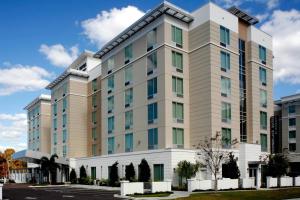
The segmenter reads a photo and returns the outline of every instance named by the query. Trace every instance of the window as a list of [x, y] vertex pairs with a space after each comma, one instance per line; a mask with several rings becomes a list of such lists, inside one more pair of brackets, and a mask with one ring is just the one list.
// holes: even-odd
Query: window
[[156, 128], [152, 128], [154, 129], [149, 129], [148, 132], [148, 149], [150, 150], [157, 149], [158, 145], [158, 129]]
[[97, 96], [95, 93], [92, 97], [92, 105], [93, 107], [97, 107]]
[[221, 70], [225, 72], [229, 71], [230, 69], [230, 54], [226, 52], [222, 51], [221, 50], [220, 56], [221, 54]]
[[131, 133], [127, 134], [125, 136], [125, 152], [132, 152], [133, 150], [133, 134]]
[[267, 128], [267, 113], [262, 111], [260, 111], [260, 128], [266, 130]]
[[132, 110], [130, 111], [125, 112], [125, 129], [128, 130], [126, 129], [131, 129], [133, 125], [133, 111]]
[[173, 121], [179, 123], [183, 123], [184, 119], [184, 107], [182, 103], [173, 102], [172, 105]]
[[156, 44], [156, 35], [157, 35], [156, 31], [157, 31], [155, 27], [154, 29], [148, 32], [147, 35], [147, 51], [149, 51], [153, 49]]
[[173, 142], [174, 148], [184, 148], [184, 130], [181, 128], [173, 128]]
[[148, 56], [147, 57], [147, 75], [150, 75], [154, 73], [154, 72], [157, 68], [157, 52], [155, 52], [153, 53]]
[[64, 97], [67, 92], [67, 85], [66, 82], [63, 86], [63, 95]]
[[261, 107], [262, 107], [266, 108], [267, 106], [267, 91], [266, 90], [262, 90], [261, 88], [260, 93], [260, 103]]
[[91, 179], [95, 180], [96, 178], [96, 167], [91, 167]]
[[132, 44], [131, 44], [125, 47], [125, 64], [129, 63], [133, 57], [133, 51]]
[[268, 148], [267, 143], [267, 134], [260, 134], [261, 151], [263, 152], [266, 152]]
[[154, 164], [154, 168], [153, 166], [154, 172], [154, 181], [164, 181], [164, 165], [162, 164]]
[[221, 96], [225, 97], [229, 97], [231, 94], [231, 82], [230, 78], [229, 78], [222, 76], [221, 77]]
[[288, 108], [288, 113], [291, 114], [295, 114], [296, 112], [296, 106], [294, 105], [289, 105]]
[[53, 135], [53, 144], [56, 145], [57, 143], [57, 135], [56, 131]]
[[97, 153], [97, 144], [92, 144], [92, 154], [94, 157]]
[[268, 85], [267, 84], [267, 82], [266, 69], [261, 67], [259, 69], [259, 74], [260, 84], [264, 86]]
[[264, 64], [266, 64], [266, 48], [260, 45], [259, 46], [259, 57], [260, 61]]
[[133, 89], [131, 88], [126, 90], [125, 91], [125, 108], [130, 107], [133, 101]]
[[114, 108], [114, 97], [112, 96], [110, 97], [108, 97], [108, 113], [112, 113]]
[[183, 79], [178, 77], [173, 76], [172, 79], [172, 90], [174, 94], [176, 94], [177, 97], [183, 97]]
[[293, 131], [289, 131], [289, 139], [296, 139], [296, 132], [294, 129]]
[[113, 75], [109, 77], [108, 76], [107, 83], [107, 87], [108, 93], [111, 93], [114, 89], [114, 75]]
[[108, 133], [112, 133], [114, 130], [114, 116], [110, 117], [108, 119]]
[[125, 70], [125, 86], [129, 85], [133, 80], [132, 75], [132, 66], [128, 66], [130, 67], [126, 67]]
[[110, 137], [109, 139], [108, 137], [108, 154], [113, 154], [114, 152], [114, 137]]
[[92, 90], [95, 91], [97, 90], [97, 79], [93, 79], [92, 84]]
[[222, 122], [229, 123], [231, 122], [231, 105], [230, 103], [222, 102], [222, 111], [221, 109], [222, 113], [221, 111], [222, 115]]
[[96, 111], [92, 112], [92, 123], [95, 124], [97, 123]]
[[172, 28], [171, 32], [172, 30], [172, 41], [175, 42], [176, 46], [178, 47], [182, 47], [183, 41], [182, 33], [182, 29], [181, 29], [177, 27], [172, 25], [171, 30]]
[[63, 147], [63, 157], [66, 157], [67, 153], [67, 146], [65, 144]]
[[53, 119], [53, 124], [54, 130], [57, 130], [57, 119]]
[[63, 142], [64, 144], [67, 140], [67, 130], [63, 130]]
[[97, 139], [97, 135], [96, 128], [92, 128], [92, 139], [95, 141]]
[[226, 47], [226, 45], [230, 45], [230, 33], [229, 29], [226, 28], [222, 26], [220, 26], [220, 43], [221, 45]]
[[153, 79], [148, 80], [148, 87], [147, 85], [148, 93], [148, 99], [154, 98], [156, 96], [157, 92], [157, 78], [153, 78]]
[[106, 73], [110, 74], [112, 71], [114, 67], [115, 63], [114, 57], [112, 57], [108, 59], [107, 64], [108, 68], [108, 72]]
[[53, 112], [54, 116], [57, 116], [57, 106], [56, 102], [53, 106]]
[[295, 127], [296, 125], [296, 118], [290, 118], [289, 121], [289, 126], [291, 127]]
[[157, 119], [157, 103], [151, 103], [153, 104], [149, 104], [148, 107], [148, 124], [150, 124], [155, 123], [155, 122]]
[[63, 100], [63, 111], [64, 113], [67, 107], [67, 99], [65, 97]]
[[230, 148], [231, 148], [231, 140], [232, 142], [231, 137], [231, 129], [227, 128], [222, 128], [222, 147], [227, 149]]
[[289, 143], [289, 151], [291, 152], [295, 152], [296, 150], [296, 143]]
[[183, 71], [183, 56], [182, 54], [178, 52], [172, 51], [172, 66], [176, 68], [176, 71], [181, 72]]

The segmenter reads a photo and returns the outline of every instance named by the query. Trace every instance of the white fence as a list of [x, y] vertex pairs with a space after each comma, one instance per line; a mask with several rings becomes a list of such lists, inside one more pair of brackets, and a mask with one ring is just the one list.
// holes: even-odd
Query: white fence
[[280, 187], [292, 187], [293, 185], [293, 177], [281, 177], [280, 180]]
[[192, 179], [188, 179], [187, 181], [188, 191], [191, 192], [197, 190], [211, 190], [212, 188], [212, 181], [210, 180], [206, 180]]
[[166, 181], [162, 182], [152, 182], [152, 188], [151, 192], [153, 193], [160, 192], [171, 192], [171, 181]]
[[143, 194], [144, 192], [144, 183], [142, 182], [134, 182], [124, 181], [119, 182], [121, 183], [121, 196], [125, 196], [131, 194], [140, 193], [138, 194]]
[[218, 190], [236, 189], [239, 188], [239, 181], [238, 179], [234, 179], [225, 178], [218, 180]]
[[3, 196], [2, 195], [2, 190], [3, 184], [0, 184], [0, 200], [2, 200]]
[[295, 186], [300, 186], [300, 176], [296, 177], [295, 178]]
[[249, 178], [245, 178], [239, 180], [241, 180], [241, 188], [247, 189], [252, 188], [256, 188], [255, 183], [255, 178], [253, 177]]
[[277, 187], [278, 186], [277, 182], [277, 178], [269, 177], [267, 177], [267, 188]]

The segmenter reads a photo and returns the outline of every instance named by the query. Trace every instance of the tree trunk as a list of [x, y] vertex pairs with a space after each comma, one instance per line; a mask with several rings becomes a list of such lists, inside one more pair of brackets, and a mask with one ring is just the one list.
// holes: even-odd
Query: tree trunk
[[215, 173], [214, 178], [215, 176], [214, 187], [214, 191], [217, 192], [218, 188], [217, 179], [217, 175]]

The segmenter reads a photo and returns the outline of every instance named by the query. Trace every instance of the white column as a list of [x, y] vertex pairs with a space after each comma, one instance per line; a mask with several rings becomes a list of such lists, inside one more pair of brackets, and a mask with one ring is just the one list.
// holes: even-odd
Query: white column
[[259, 189], [261, 186], [261, 165], [258, 165], [258, 167], [256, 171], [256, 180], [257, 182], [256, 189]]
[[2, 190], [3, 184], [0, 184], [0, 200], [4, 199], [3, 198], [2, 194]]

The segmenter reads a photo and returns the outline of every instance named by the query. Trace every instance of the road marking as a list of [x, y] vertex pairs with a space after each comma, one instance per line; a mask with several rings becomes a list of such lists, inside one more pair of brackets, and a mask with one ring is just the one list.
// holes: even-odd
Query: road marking
[[66, 198], [74, 198], [74, 196], [70, 195], [64, 195], [61, 197]]
[[36, 197], [25, 197], [25, 199], [31, 200], [38, 199]]

